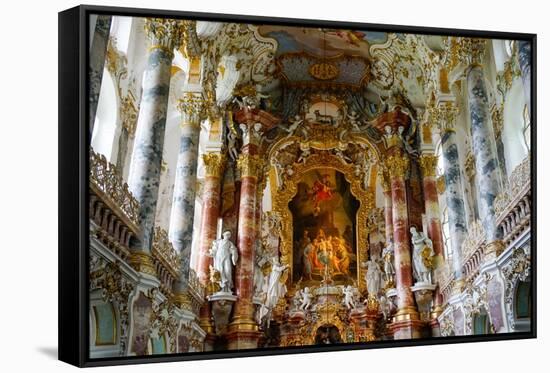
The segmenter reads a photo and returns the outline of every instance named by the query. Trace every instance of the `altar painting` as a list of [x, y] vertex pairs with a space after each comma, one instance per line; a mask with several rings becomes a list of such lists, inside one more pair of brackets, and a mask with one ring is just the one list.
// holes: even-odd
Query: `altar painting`
[[316, 283], [324, 280], [339, 284], [353, 283], [357, 276], [356, 223], [356, 214], [360, 204], [351, 193], [349, 184], [343, 174], [333, 169], [323, 169], [310, 170], [304, 174], [297, 186], [297, 193], [288, 205], [293, 219], [293, 282], [301, 281], [305, 283]]

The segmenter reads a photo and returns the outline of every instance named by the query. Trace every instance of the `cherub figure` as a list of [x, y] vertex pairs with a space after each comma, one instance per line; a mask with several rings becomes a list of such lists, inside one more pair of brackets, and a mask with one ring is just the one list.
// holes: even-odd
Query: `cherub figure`
[[301, 296], [301, 302], [300, 309], [304, 311], [308, 311], [311, 306], [311, 305], [313, 299], [313, 295], [310, 291], [308, 287], [306, 287], [300, 292]]

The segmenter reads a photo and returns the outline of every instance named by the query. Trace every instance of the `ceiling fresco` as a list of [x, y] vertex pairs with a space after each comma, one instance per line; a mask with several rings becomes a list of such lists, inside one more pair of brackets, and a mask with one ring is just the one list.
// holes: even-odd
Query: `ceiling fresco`
[[388, 38], [388, 34], [383, 32], [328, 29], [327, 29], [264, 25], [257, 29], [262, 36], [274, 38], [278, 43], [277, 56], [288, 53], [305, 52], [321, 57], [326, 57], [335, 56], [343, 54], [348, 55], [358, 55], [366, 58], [369, 57], [369, 46], [376, 44], [384, 44]]

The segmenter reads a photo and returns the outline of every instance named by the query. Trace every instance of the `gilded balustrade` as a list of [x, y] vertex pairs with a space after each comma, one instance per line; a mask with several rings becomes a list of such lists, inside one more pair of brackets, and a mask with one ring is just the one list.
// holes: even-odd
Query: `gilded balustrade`
[[106, 158], [90, 149], [90, 209], [89, 213], [90, 219], [97, 225], [93, 229], [93, 235], [124, 260], [129, 256], [129, 243], [131, 238], [138, 236], [138, 215], [139, 205], [137, 201], [129, 190], [128, 186], [123, 180], [115, 165], [108, 162]]
[[530, 173], [531, 171], [530, 158], [528, 155], [513, 171], [509, 179], [508, 187], [496, 197], [494, 204], [495, 208], [496, 223], [503, 234], [503, 242], [505, 247], [509, 246], [512, 242], [530, 228], [531, 206], [531, 178]]

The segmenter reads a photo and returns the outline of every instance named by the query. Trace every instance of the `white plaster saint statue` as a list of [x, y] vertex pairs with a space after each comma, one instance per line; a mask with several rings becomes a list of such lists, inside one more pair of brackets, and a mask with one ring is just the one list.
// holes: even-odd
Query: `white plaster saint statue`
[[306, 287], [301, 291], [300, 292], [300, 309], [304, 311], [307, 311], [311, 307], [313, 298], [313, 295], [308, 287]]
[[356, 308], [355, 295], [355, 290], [351, 285], [347, 285], [342, 289], [343, 293], [343, 302], [347, 309], [354, 309]]
[[394, 282], [395, 269], [394, 262], [394, 246], [391, 240], [384, 248], [382, 252], [382, 256], [384, 261], [384, 272], [386, 284], [393, 284]]
[[250, 141], [250, 132], [248, 127], [247, 124], [243, 123], [242, 122], [239, 126], [242, 132], [243, 144], [248, 144]]
[[228, 139], [228, 151], [230, 158], [234, 161], [236, 161], [238, 157], [238, 152], [236, 144], [237, 136], [230, 130], [227, 137]]
[[285, 283], [280, 281], [283, 273], [288, 267], [288, 265], [281, 265], [277, 257], [272, 257], [272, 265], [271, 272], [269, 276], [268, 287], [267, 291], [266, 306], [270, 309], [275, 307], [280, 297], [284, 296], [286, 292], [286, 287]]
[[379, 266], [375, 258], [371, 257], [367, 263], [367, 270], [365, 275], [367, 287], [368, 294], [375, 297], [377, 296], [381, 287], [381, 271]]
[[232, 274], [233, 266], [235, 266], [238, 259], [238, 253], [237, 248], [231, 240], [230, 242], [231, 232], [226, 230], [222, 235], [222, 238], [213, 241], [212, 246], [209, 252], [209, 256], [213, 258], [213, 267], [220, 275], [220, 279], [219, 283], [222, 292], [231, 292], [233, 287]]
[[422, 232], [418, 232], [415, 226], [410, 228], [412, 246], [413, 244], [413, 259], [414, 269], [413, 273], [417, 282], [426, 283], [432, 283], [431, 278], [433, 255], [434, 257], [433, 245], [432, 241]]

